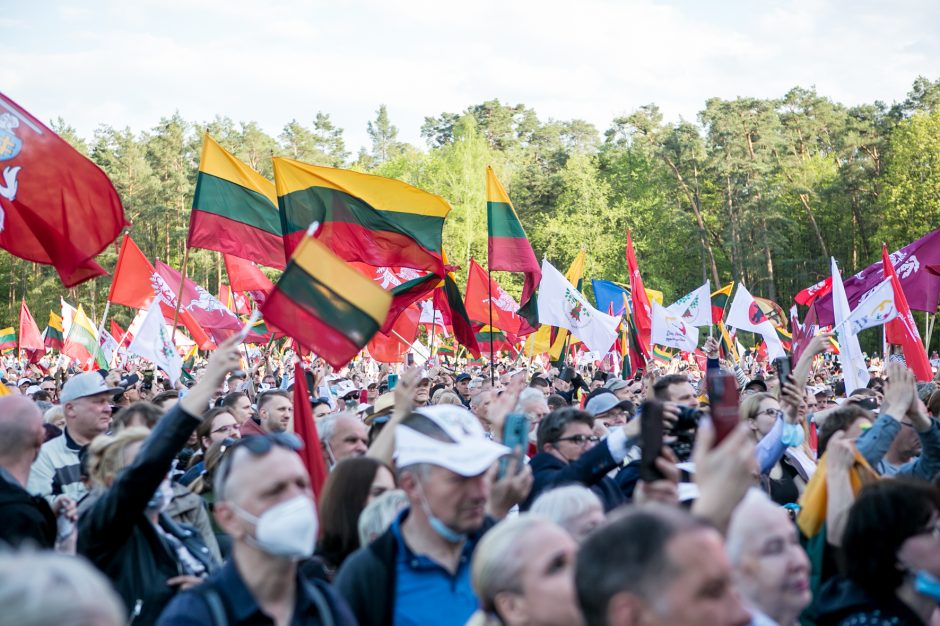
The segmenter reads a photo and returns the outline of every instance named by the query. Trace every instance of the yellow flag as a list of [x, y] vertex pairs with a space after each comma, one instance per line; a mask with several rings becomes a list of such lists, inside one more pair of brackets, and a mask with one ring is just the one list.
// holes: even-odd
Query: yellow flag
[[[569, 333], [566, 329], [559, 329], [554, 342], [551, 341], [552, 326], [543, 325], [526, 339], [525, 351], [528, 356], [548, 352], [553, 360], [558, 360], [565, 340]], [[565, 275], [566, 279], [575, 287], [582, 278], [586, 256], [584, 250], [581, 250], [572, 262]]]

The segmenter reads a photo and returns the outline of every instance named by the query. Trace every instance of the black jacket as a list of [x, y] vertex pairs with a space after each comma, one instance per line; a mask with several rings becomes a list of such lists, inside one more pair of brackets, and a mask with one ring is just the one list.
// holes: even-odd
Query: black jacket
[[38, 548], [53, 549], [57, 530], [56, 520], [49, 505], [44, 498], [30, 494], [23, 487], [0, 474], [0, 538], [0, 544], [7, 544], [15, 548], [31, 546]]
[[[333, 584], [351, 608], [360, 626], [392, 626], [395, 606], [397, 541], [390, 528], [372, 543], [355, 551], [346, 559], [334, 578]], [[476, 541], [496, 524], [493, 519], [487, 517], [482, 527], [469, 540]]]
[[877, 600], [870, 597], [860, 587], [850, 580], [840, 575], [827, 580], [821, 587], [806, 615], [819, 626], [852, 626], [866, 624], [873, 626], [924, 626], [924, 622], [904, 604], [894, 596]]
[[[148, 626], [155, 623], [160, 613], [176, 592], [166, 584], [166, 580], [182, 573], [177, 556], [145, 515], [146, 505], [170, 470], [174, 457], [183, 447], [200, 420], [187, 414], [177, 405], [161, 418], [131, 465], [123, 470], [110, 488], [101, 492], [80, 514], [78, 526], [78, 552], [86, 557], [112, 581], [134, 620], [134, 626]], [[160, 516], [160, 525], [165, 531], [180, 540], [210, 573], [215, 567], [208, 550], [195, 531], [176, 524], [165, 515]]]
[[527, 511], [538, 496], [543, 492], [559, 486], [570, 484], [580, 484], [589, 488], [600, 498], [606, 513], [624, 503], [625, 499], [619, 487], [607, 474], [619, 465], [610, 452], [606, 441], [601, 441], [573, 462], [567, 463], [546, 452], [540, 452], [531, 459], [530, 465], [533, 475], [533, 486], [527, 499], [520, 506], [520, 511]]

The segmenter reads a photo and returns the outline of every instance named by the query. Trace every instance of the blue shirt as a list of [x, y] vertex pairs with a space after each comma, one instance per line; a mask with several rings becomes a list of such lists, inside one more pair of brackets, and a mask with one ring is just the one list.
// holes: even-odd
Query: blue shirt
[[397, 544], [395, 604], [393, 619], [394, 626], [426, 626], [431, 623], [437, 626], [463, 626], [479, 606], [470, 581], [470, 561], [477, 541], [469, 539], [465, 541], [455, 576], [437, 562], [423, 555], [417, 555], [409, 548], [402, 537], [401, 522], [408, 512], [407, 508], [397, 518], [391, 528]]

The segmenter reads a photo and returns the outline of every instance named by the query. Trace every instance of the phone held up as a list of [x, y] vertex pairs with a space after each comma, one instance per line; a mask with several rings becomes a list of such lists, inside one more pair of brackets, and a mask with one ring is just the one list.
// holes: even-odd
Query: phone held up
[[738, 409], [738, 396], [735, 376], [730, 372], [719, 370], [708, 370], [706, 377], [706, 384], [709, 401], [711, 418], [715, 431], [715, 446], [732, 432], [740, 421]]
[[498, 480], [506, 475], [511, 459], [515, 458], [517, 462], [516, 472], [521, 471], [529, 440], [529, 421], [525, 414], [520, 412], [512, 412], [507, 415], [503, 430], [503, 444], [511, 449], [513, 453], [502, 458], [499, 465]]

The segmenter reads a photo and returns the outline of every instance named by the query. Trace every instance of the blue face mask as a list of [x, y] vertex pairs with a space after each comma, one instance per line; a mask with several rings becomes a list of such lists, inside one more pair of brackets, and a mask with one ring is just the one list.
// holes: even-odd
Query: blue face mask
[[915, 591], [920, 594], [936, 601], [940, 602], [940, 580], [924, 570], [918, 570], [915, 575]]
[[800, 424], [784, 423], [781, 439], [781, 442], [788, 447], [795, 447], [799, 446], [803, 443], [805, 434], [803, 429]]
[[421, 488], [421, 503], [422, 509], [428, 519], [428, 522], [433, 531], [446, 541], [456, 544], [461, 542], [468, 538], [466, 534], [455, 531], [449, 527], [439, 518], [433, 514]]

